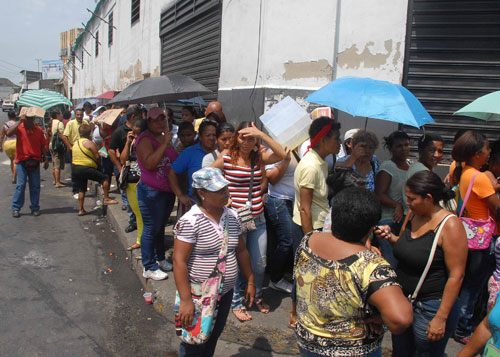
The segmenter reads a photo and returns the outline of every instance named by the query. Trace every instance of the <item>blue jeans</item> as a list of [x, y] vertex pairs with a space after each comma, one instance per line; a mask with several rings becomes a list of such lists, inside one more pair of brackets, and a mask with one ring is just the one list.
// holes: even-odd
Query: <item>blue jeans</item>
[[455, 334], [460, 337], [467, 337], [471, 335], [473, 328], [472, 323], [475, 307], [479, 297], [493, 271], [491, 265], [490, 249], [485, 249], [483, 250], [469, 250], [467, 264], [464, 279], [459, 297], [460, 303], [460, 312], [458, 325]]
[[[381, 239], [376, 238], [381, 252], [383, 257], [388, 261], [393, 268], [396, 268], [397, 264], [397, 259], [394, 257], [392, 245], [387, 240]], [[389, 225], [391, 229], [391, 232], [395, 234], [395, 235], [399, 235], [402, 225], [404, 221], [404, 216], [400, 223], [394, 223], [392, 219], [388, 220], [382, 220], [377, 224], [381, 226], [385, 225]]]
[[[262, 297], [262, 287], [266, 265], [267, 236], [266, 225], [264, 214], [259, 215], [261, 216], [255, 217], [256, 230], [243, 234], [243, 235], [250, 257], [252, 269], [254, 275], [256, 291], [256, 299]], [[242, 305], [244, 296], [240, 291], [244, 289], [246, 285], [246, 282], [240, 271], [239, 277], [234, 290], [232, 305], [232, 309], [237, 309]]]
[[393, 353], [392, 357], [403, 357], [412, 356], [415, 351], [418, 357], [435, 357], [444, 356], [445, 351], [448, 340], [455, 330], [458, 319], [459, 311], [458, 298], [451, 310], [446, 323], [445, 334], [442, 340], [434, 342], [428, 341], [426, 331], [430, 322], [436, 314], [442, 301], [440, 300], [417, 301], [413, 304], [414, 320], [413, 325], [409, 327], [406, 331], [399, 335], [392, 335]]
[[218, 311], [217, 316], [212, 333], [206, 343], [199, 345], [194, 345], [181, 342], [179, 350], [179, 357], [190, 356], [208, 357], [213, 356], [215, 351], [218, 340], [224, 329], [230, 309], [233, 291], [228, 291], [221, 299], [218, 303]]
[[157, 262], [165, 259], [165, 254], [164, 233], [166, 224], [171, 213], [175, 202], [175, 195], [170, 192], [161, 191], [151, 188], [140, 181], [137, 187], [137, 196], [139, 207], [143, 220], [144, 227], [141, 239], [141, 244], [142, 264], [145, 270], [151, 270], [155, 271], [159, 268]]
[[24, 168], [22, 164], [18, 163], [16, 164], [17, 176], [17, 181], [16, 186], [13, 197], [12, 206], [12, 210], [19, 211], [23, 207], [25, 199], [25, 191], [27, 180], [29, 185], [30, 199], [31, 203], [30, 207], [31, 211], [40, 210], [39, 202], [40, 196], [40, 165], [33, 171], [29, 172]]
[[127, 208], [128, 222], [129, 225], [137, 225], [137, 222], [136, 217], [128, 201], [127, 193], [126, 190], [122, 190], [121, 195], [122, 201], [124, 205], [126, 205]]
[[[310, 357], [321, 357], [324, 356], [313, 352], [310, 352], [305, 350], [299, 346], [299, 349], [301, 356]], [[373, 352], [366, 355], [363, 356], [365, 357], [381, 357], [382, 355], [382, 349], [380, 346], [379, 349]]]
[[270, 270], [271, 274], [270, 279], [273, 282], [277, 282], [282, 279], [285, 271], [286, 265], [291, 255], [293, 255], [300, 242], [302, 235], [302, 229], [298, 233], [296, 226], [292, 221], [293, 213], [293, 201], [289, 200], [275, 198], [269, 195], [265, 205], [271, 225], [276, 233], [278, 241], [274, 254], [270, 263]]

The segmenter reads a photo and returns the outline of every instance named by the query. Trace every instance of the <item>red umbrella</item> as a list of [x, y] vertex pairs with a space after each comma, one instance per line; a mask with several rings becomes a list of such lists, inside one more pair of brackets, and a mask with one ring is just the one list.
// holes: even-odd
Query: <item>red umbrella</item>
[[117, 94], [121, 92], [117, 91], [108, 91], [103, 93], [98, 96], [97, 97], [97, 98], [106, 99], [112, 99]]

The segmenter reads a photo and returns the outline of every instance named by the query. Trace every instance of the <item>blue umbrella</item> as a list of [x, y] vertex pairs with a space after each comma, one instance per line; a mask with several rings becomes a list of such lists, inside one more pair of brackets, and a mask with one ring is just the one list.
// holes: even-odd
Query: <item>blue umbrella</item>
[[354, 116], [378, 119], [404, 124], [419, 128], [425, 124], [435, 122], [415, 96], [403, 86], [384, 81], [376, 80], [368, 78], [350, 77], [344, 77], [335, 80], [309, 95], [306, 100], [310, 102], [329, 106], [343, 111]]
[[89, 103], [92, 104], [92, 105], [100, 103], [100, 99], [96, 98], [89, 98], [84, 100], [80, 103], [79, 103], [75, 109], [82, 109], [84, 104], [87, 102], [91, 102]]

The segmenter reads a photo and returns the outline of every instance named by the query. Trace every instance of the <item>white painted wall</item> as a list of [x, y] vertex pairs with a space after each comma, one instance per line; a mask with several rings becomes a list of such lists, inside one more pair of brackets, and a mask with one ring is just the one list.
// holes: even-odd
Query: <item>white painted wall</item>
[[[102, 2], [98, 15], [107, 20], [110, 10], [113, 11], [113, 22], [116, 27], [113, 34], [113, 43], [108, 47], [108, 25], [95, 17], [88, 29], [94, 34], [98, 29], [100, 42], [99, 53], [95, 58], [95, 39], [86, 33], [76, 52], [77, 57], [81, 57], [83, 51], [83, 70], [80, 61], [76, 60], [77, 67], [75, 83], [73, 85], [73, 98], [83, 98], [95, 96], [110, 90], [121, 90], [137, 80], [143, 79], [145, 74], [157, 77], [160, 73], [160, 49], [159, 26], [161, 11], [175, 0], [142, 0], [140, 7], [140, 20], [131, 26], [131, 0], [111, 0]], [[89, 52], [90, 56], [82, 50], [82, 46]]]
[[337, 77], [350, 76], [368, 77], [400, 84], [402, 79], [406, 30], [408, 0], [386, 0], [382, 1], [372, 0], [342, 0]]
[[[335, 39], [337, 1], [325, 0], [304, 1], [300, 0], [262, 0], [262, 9], [259, 65], [256, 87], [301, 89], [316, 89], [331, 81]], [[339, 50], [337, 78], [348, 75], [364, 76], [400, 83], [402, 75], [404, 47], [406, 30], [407, 0], [341, 0], [339, 32]], [[225, 90], [241, 88], [252, 88], [255, 80], [259, 39], [259, 11], [260, 1], [255, 0], [223, 1], [223, 10], [221, 44], [221, 69], [219, 90]]]

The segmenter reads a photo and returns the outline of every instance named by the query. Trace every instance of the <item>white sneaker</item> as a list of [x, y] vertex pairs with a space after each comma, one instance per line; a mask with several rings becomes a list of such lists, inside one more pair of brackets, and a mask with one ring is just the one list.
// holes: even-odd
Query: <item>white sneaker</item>
[[273, 289], [278, 291], [283, 292], [290, 294], [292, 292], [293, 284], [289, 282], [282, 278], [281, 280], [275, 283], [274, 284], [271, 280], [269, 283], [269, 287]]
[[73, 195], [73, 198], [77, 200], [78, 200], [79, 196], [79, 194], [77, 193]]
[[161, 269], [166, 272], [168, 271], [172, 271], [173, 269], [173, 265], [167, 261], [166, 260], [162, 260], [157, 262], [160, 268]]
[[155, 271], [149, 270], [145, 270], [144, 268], [143, 273], [143, 277], [147, 279], [150, 279], [158, 281], [160, 280], [164, 280], [168, 278], [168, 274], [160, 269], [154, 270]]

